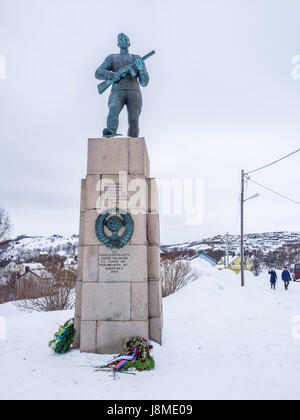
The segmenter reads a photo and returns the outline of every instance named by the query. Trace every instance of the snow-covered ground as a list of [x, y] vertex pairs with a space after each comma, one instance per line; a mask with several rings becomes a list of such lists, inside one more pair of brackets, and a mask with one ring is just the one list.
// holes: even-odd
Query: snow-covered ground
[[[174, 295], [164, 299], [164, 346], [154, 345], [156, 368], [150, 372], [139, 373], [135, 376], [122, 375], [115, 382], [107, 372], [95, 372], [92, 366], [101, 364], [109, 359], [111, 355], [99, 355], [81, 354], [77, 350], [61, 356], [53, 354], [46, 345], [59, 325], [73, 315], [71, 311], [48, 313], [20, 313], [11, 303], [0, 305], [0, 361], [0, 399], [206, 399], [300, 399], [300, 342], [292, 338], [293, 318], [300, 314], [300, 283], [292, 283], [287, 293], [280, 280], [277, 292], [269, 290], [268, 276], [256, 278], [247, 272], [247, 286], [243, 289], [239, 287], [239, 277], [228, 271], [219, 272], [203, 261], [194, 261], [193, 264], [198, 271], [199, 278]], [[2, 340], [4, 319], [6, 324], [6, 339]]]

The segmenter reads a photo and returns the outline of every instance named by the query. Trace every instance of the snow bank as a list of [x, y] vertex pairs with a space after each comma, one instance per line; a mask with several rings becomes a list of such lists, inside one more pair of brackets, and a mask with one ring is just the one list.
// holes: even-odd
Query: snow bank
[[204, 261], [196, 260], [191, 264], [198, 273], [198, 280], [188, 285], [177, 293], [164, 299], [164, 346], [154, 345], [155, 371], [139, 373], [135, 376], [121, 375], [119, 380], [114, 381], [107, 372], [95, 372], [92, 366], [103, 364], [111, 355], [96, 355], [84, 354], [74, 351], [62, 356], [54, 355], [46, 346], [58, 326], [73, 315], [71, 311], [31, 314], [20, 312], [11, 304], [0, 305], [0, 318], [6, 322], [6, 340], [0, 340], [0, 397], [4, 399], [153, 399], [280, 399], [299, 398], [300, 343], [292, 338], [292, 320], [295, 315], [299, 315], [300, 283], [292, 283], [289, 292], [284, 291], [281, 281], [276, 292], [270, 290], [267, 274], [256, 278], [250, 273], [246, 273], [246, 288], [240, 288], [240, 277], [233, 272], [217, 270]]

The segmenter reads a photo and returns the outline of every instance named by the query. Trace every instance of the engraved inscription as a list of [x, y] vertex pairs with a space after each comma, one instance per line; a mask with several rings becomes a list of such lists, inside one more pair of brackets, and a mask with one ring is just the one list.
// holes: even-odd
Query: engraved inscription
[[127, 192], [122, 183], [116, 183], [111, 180], [107, 179], [109, 180], [103, 180], [102, 183], [102, 195], [101, 199], [102, 203], [102, 207], [105, 206], [103, 207], [111, 206], [113, 202], [114, 204], [115, 205], [121, 201], [127, 201]]
[[110, 249], [105, 246], [100, 246], [99, 253], [99, 281], [102, 282], [147, 282], [147, 246], [127, 246], [124, 248], [118, 250]]
[[122, 271], [128, 267], [128, 263], [129, 255], [128, 253], [115, 253], [113, 252], [109, 254], [107, 253], [100, 253], [99, 264], [104, 270], [109, 272], [112, 274], [117, 274]]

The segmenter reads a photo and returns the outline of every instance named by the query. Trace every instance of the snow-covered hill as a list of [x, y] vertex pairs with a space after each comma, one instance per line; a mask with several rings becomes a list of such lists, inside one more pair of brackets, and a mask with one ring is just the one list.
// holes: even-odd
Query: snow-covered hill
[[247, 272], [246, 287], [242, 289], [239, 284], [239, 277], [230, 271], [219, 272], [203, 261], [195, 260], [193, 264], [198, 273], [198, 279], [175, 294], [164, 299], [164, 325], [163, 346], [154, 345], [156, 368], [150, 372], [139, 373], [135, 376], [123, 375], [115, 382], [108, 372], [95, 372], [92, 366], [99, 365], [110, 359], [110, 355], [81, 354], [76, 350], [62, 356], [55, 355], [46, 346], [59, 324], [74, 315], [72, 311], [45, 313], [20, 313], [11, 303], [0, 305], [0, 318], [6, 325], [7, 339], [0, 341], [0, 399], [9, 399], [161, 399], [299, 399], [300, 342], [292, 338], [293, 320], [299, 313], [300, 283], [292, 283], [288, 292], [284, 291], [281, 281], [276, 292], [270, 290], [267, 276], [255, 277]]
[[[68, 257], [78, 253], [78, 235], [66, 236], [54, 235], [50, 237], [20, 237], [11, 241], [9, 249], [4, 257], [8, 258], [10, 257], [23, 259], [36, 257], [42, 253], [51, 254], [57, 254]], [[285, 246], [300, 246], [300, 233], [290, 232], [272, 232], [260, 234], [250, 234], [245, 236], [245, 250], [251, 251], [256, 250], [260, 250], [265, 254]], [[201, 240], [197, 242], [189, 242], [178, 244], [162, 245], [161, 250], [170, 251], [174, 250], [197, 251], [195, 252], [213, 250], [215, 251], [220, 250], [225, 252], [226, 246], [226, 237], [219, 234], [218, 236]], [[228, 236], [227, 240], [229, 253], [239, 254], [240, 236]]]
[[78, 235], [66, 236], [54, 235], [50, 237], [33, 236], [31, 237], [20, 237], [11, 241], [9, 248], [6, 253], [4, 257], [10, 258], [9, 257], [21, 259], [33, 258], [38, 256], [42, 254], [49, 254], [51, 255], [56, 254], [68, 257], [73, 255], [77, 255], [78, 251]]
[[[300, 247], [300, 232], [268, 232], [264, 233], [245, 234], [244, 241], [245, 250], [250, 252], [253, 251], [260, 251], [264, 254], [278, 250], [283, 247], [291, 247], [295, 246]], [[227, 246], [229, 253], [237, 255], [240, 251], [240, 235], [219, 235], [214, 237], [204, 239], [200, 241], [181, 243], [183, 244], [171, 244], [162, 246], [162, 250], [169, 251], [180, 250], [189, 251], [189, 250], [198, 252], [211, 250], [216, 251], [225, 251]]]

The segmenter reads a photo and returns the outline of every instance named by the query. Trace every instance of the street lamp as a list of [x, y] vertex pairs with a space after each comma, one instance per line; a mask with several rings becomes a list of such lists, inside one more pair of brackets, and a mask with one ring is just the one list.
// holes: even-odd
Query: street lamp
[[258, 198], [260, 195], [261, 194], [257, 193], [244, 200], [244, 202], [248, 201], [252, 199]]

